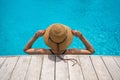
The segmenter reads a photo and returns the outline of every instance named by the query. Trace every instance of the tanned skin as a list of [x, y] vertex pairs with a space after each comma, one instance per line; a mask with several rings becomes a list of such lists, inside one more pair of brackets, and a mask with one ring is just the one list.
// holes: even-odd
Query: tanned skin
[[[85, 45], [86, 49], [69, 49], [64, 53], [67, 54], [75, 54], [75, 55], [79, 54], [80, 56], [80, 54], [84, 55], [82, 54], [88, 55], [92, 54], [96, 51], [94, 49], [87, 39], [83, 36], [81, 32], [75, 30], [71, 30], [72, 34], [80, 39], [84, 45]], [[25, 52], [28, 54], [33, 54], [31, 55], [36, 54], [51, 54], [50, 50], [49, 49], [39, 48], [32, 48], [33, 43], [40, 37], [44, 35], [45, 34], [45, 30], [40, 30], [36, 32], [36, 33], [26, 45], [24, 49], [24, 53]], [[58, 51], [52, 50], [54, 53], [59, 54], [63, 53], [64, 51], [65, 50], [61, 51]]]

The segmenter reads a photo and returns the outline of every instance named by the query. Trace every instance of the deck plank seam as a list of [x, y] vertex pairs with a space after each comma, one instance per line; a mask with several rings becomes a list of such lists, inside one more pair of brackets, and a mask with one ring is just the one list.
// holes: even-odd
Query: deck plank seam
[[100, 57], [102, 60], [110, 76], [112, 80], [114, 80], [106, 64], [102, 57], [100, 55]]
[[92, 56], [89, 56], [92, 66], [97, 78], [99, 80], [99, 78], [96, 70], [92, 60], [91, 57]]
[[[71, 65], [68, 64], [68, 60], [67, 62], [68, 72], [68, 79], [70, 80], [70, 72], [69, 69], [70, 71], [69, 66]], [[66, 57], [68, 58], [67, 55]]]
[[56, 56], [54, 54], [55, 59], [54, 60], [54, 80], [56, 80]]
[[81, 71], [83, 80], [85, 80], [84, 75], [83, 77], [83, 73], [81, 67], [79, 56], [77, 56], [79, 65], [79, 75], [80, 73], [80, 69]]
[[[83, 71], [81, 64], [80, 65], [80, 68], [82, 73], [83, 79], [84, 80], [85, 80], [85, 77]], [[81, 63], [80, 56], [78, 57], [79, 63], [80, 63]]]
[[25, 75], [24, 80], [26, 80], [26, 75], [28, 72], [30, 65], [32, 58], [32, 57], [31, 55], [27, 68]]
[[112, 57], [119, 68], [120, 70], [120, 65], [118, 63], [115, 59], [115, 57]]
[[7, 56], [2, 63], [0, 67], [0, 70], [3, 64], [4, 64], [7, 59]]
[[42, 56], [42, 60], [40, 72], [39, 76], [39, 80], [41, 80], [42, 68], [43, 68], [44, 56]]
[[12, 71], [8, 80], [10, 80], [13, 74], [13, 70], [14, 71], [17, 64], [20, 58], [20, 56], [18, 56], [18, 58], [16, 62]]

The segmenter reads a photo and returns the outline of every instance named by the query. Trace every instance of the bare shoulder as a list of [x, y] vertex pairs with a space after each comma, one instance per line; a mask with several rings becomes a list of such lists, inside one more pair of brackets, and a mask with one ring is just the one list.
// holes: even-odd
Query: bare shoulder
[[93, 53], [88, 50], [84, 49], [80, 49], [72, 48], [73, 49], [68, 49], [66, 53], [67, 54], [68, 54], [81, 55], [81, 54], [84, 55], [89, 55]]

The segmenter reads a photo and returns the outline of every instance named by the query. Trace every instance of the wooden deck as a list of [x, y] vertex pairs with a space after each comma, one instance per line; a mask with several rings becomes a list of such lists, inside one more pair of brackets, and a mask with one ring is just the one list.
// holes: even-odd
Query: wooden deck
[[70, 61], [66, 62], [66, 63], [62, 61], [56, 57], [52, 55], [33, 55], [31, 56], [20, 56], [4, 57], [0, 57], [0, 80], [120, 80], [120, 57], [118, 56], [88, 56], [68, 55], [67, 55], [63, 57], [70, 58], [75, 58], [79, 60], [80, 66], [78, 65], [72, 66], [72, 62]]

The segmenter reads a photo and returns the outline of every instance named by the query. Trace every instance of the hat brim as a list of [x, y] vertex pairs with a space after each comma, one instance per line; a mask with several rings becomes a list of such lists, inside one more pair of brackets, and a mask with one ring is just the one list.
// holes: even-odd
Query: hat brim
[[[59, 50], [63, 50], [67, 49], [68, 46], [72, 43], [73, 35], [70, 28], [67, 26], [63, 25], [67, 31], [67, 38], [64, 42], [59, 45]], [[50, 30], [52, 27], [52, 25], [50, 26], [46, 29], [46, 31], [44, 35], [44, 40], [45, 44], [51, 48], [52, 49], [57, 50], [57, 45], [54, 43], [50, 41], [49, 40], [49, 34]]]

